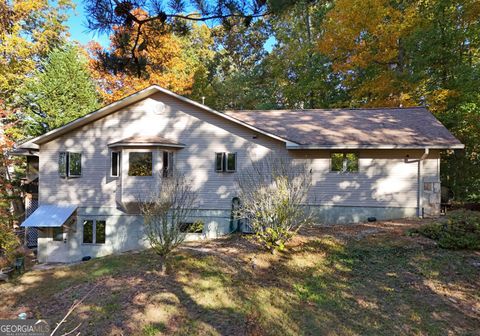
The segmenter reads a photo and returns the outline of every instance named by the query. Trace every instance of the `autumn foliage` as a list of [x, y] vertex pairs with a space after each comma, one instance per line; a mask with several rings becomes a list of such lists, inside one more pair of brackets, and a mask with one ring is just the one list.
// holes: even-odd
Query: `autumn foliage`
[[[194, 26], [190, 36], [180, 36], [173, 33], [166, 24], [163, 30], [148, 24], [141, 26], [142, 33], [138, 42], [139, 48], [135, 49], [136, 60], [130, 59], [134, 42], [129, 38], [138, 27], [134, 23], [131, 27], [115, 26], [110, 38], [111, 42], [110, 48], [106, 50], [94, 41], [89, 44], [88, 49], [91, 56], [90, 65], [93, 77], [96, 79], [105, 103], [110, 103], [142, 89], [152, 84], [156, 84], [180, 94], [188, 94], [192, 88], [194, 75], [199, 65], [199, 53], [202, 49], [206, 49], [211, 42], [208, 29], [202, 26]], [[205, 45], [196, 46], [192, 38], [197, 38]]]

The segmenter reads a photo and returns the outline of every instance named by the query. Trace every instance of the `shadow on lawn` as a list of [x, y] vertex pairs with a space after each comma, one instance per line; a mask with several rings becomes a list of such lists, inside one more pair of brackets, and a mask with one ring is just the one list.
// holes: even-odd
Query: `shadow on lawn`
[[[62, 331], [68, 331], [82, 321], [82, 334], [153, 335], [159, 334], [198, 335], [315, 335], [330, 334], [334, 335], [357, 334], [365, 335], [408, 334], [473, 334], [480, 321], [479, 314], [467, 309], [464, 298], [478, 298], [480, 271], [468, 262], [469, 258], [478, 258], [478, 255], [440, 250], [431, 246], [426, 248], [403, 237], [368, 237], [358, 241], [317, 234], [313, 237], [308, 237], [285, 253], [274, 256], [257, 250], [255, 245], [240, 236], [207, 244], [199, 249], [182, 249], [173, 256], [169, 274], [161, 277], [155, 255], [149, 252], [102, 258], [79, 265], [48, 272], [28, 274], [17, 280], [22, 289], [1, 298], [0, 303], [19, 309], [22, 305], [37, 315], [58, 321], [74, 300], [80, 298], [95, 284], [99, 284], [95, 291], [63, 326]], [[251, 259], [256, 259], [256, 268], [252, 267]]]
[[[372, 238], [358, 242], [354, 241], [341, 242], [331, 237], [308, 241], [299, 253], [303, 254], [305, 250], [325, 252], [325, 257], [312, 265], [294, 270], [283, 262], [283, 269], [278, 272], [287, 274], [285, 286], [292, 282], [294, 290], [301, 302], [290, 312], [302, 326], [301, 330], [308, 330], [307, 334], [359, 334], [364, 335], [433, 334], [437, 335], [458, 334], [473, 332], [480, 321], [480, 315], [454, 301], [447, 292], [442, 293], [435, 288], [434, 284], [441, 288], [456, 280], [455, 287], [462, 288], [464, 294], [478, 295], [479, 283], [469, 285], [468, 279], [478, 279], [480, 271], [468, 265], [467, 259], [457, 263], [456, 267], [451, 267], [451, 259], [466, 259], [463, 253], [441, 250], [431, 247], [426, 250], [418, 245], [409, 246], [399, 237], [395, 240]], [[295, 252], [286, 256], [291, 260], [295, 260]], [[430, 269], [430, 274], [422, 273], [424, 269]], [[305, 279], [295, 283], [295, 279]]]

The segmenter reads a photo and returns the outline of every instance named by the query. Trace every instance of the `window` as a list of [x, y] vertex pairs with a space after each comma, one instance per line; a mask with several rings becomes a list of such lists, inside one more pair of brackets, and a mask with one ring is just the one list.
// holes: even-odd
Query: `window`
[[433, 190], [433, 183], [431, 182], [424, 182], [424, 191], [427, 191], [432, 192]]
[[118, 177], [120, 173], [121, 155], [121, 153], [119, 152], [111, 152], [111, 176], [114, 177]]
[[60, 152], [58, 161], [59, 165], [59, 175], [62, 177], [81, 177], [81, 153], [67, 152]]
[[203, 221], [197, 221], [193, 222], [184, 222], [180, 223], [180, 231], [183, 233], [203, 233], [204, 225]]
[[104, 244], [106, 240], [106, 220], [84, 220], [83, 225], [83, 244]]
[[218, 172], [223, 172], [224, 168], [224, 159], [225, 153], [215, 153], [215, 170]]
[[215, 170], [218, 172], [234, 172], [236, 171], [237, 159], [237, 153], [215, 153]]
[[59, 154], [59, 158], [58, 162], [59, 166], [59, 175], [62, 177], [67, 177], [67, 152], [60, 152]]
[[229, 153], [225, 156], [227, 157], [226, 171], [229, 172], [234, 172], [236, 169], [236, 158], [237, 154], [235, 153]]
[[93, 220], [85, 220], [83, 223], [83, 243], [93, 243]]
[[163, 155], [163, 172], [162, 176], [164, 177], [168, 177], [172, 175], [173, 171], [173, 152], [165, 152], [164, 150]]
[[343, 172], [341, 173], [350, 172], [359, 172], [359, 163], [358, 154], [354, 153], [331, 153], [331, 171], [336, 172]]
[[56, 227], [52, 229], [52, 239], [55, 241], [63, 241], [63, 227]]
[[97, 244], [101, 244], [105, 243], [105, 236], [106, 224], [105, 220], [98, 220], [96, 221], [95, 222], [95, 241]]
[[129, 155], [129, 163], [128, 176], [152, 176], [152, 152], [130, 152]]
[[81, 154], [79, 153], [73, 153], [69, 152], [68, 155], [69, 166], [69, 170], [68, 175], [71, 177], [77, 177], [81, 176]]

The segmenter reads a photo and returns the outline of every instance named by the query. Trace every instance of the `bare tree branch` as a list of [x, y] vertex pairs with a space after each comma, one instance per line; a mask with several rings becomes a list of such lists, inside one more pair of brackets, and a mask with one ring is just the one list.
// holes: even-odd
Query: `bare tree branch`
[[[85, 299], [100, 285], [99, 283], [94, 286], [79, 300], [73, 303], [73, 304], [62, 319], [57, 325], [51, 333], [50, 336], [54, 336], [54, 334], [58, 331], [60, 327], [66, 320], [70, 315], [78, 306], [82, 304]], [[76, 330], [80, 325], [75, 328], [72, 332]], [[68, 333], [66, 334], [62, 334], [64, 335], [68, 335]]]

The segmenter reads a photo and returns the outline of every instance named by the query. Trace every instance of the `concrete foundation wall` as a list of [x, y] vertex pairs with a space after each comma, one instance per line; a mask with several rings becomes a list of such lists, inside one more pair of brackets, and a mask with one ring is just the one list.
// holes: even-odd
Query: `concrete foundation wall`
[[329, 225], [334, 224], [344, 224], [366, 222], [369, 217], [374, 217], [378, 220], [386, 220], [412, 217], [416, 216], [417, 208], [411, 207], [360, 207], [338, 206], [316, 206], [312, 209], [318, 219], [319, 224], [325, 224]]
[[[140, 250], [148, 248], [149, 244], [145, 236], [143, 218], [139, 215], [127, 214], [114, 208], [103, 207], [101, 208], [78, 208], [76, 220], [72, 227], [64, 228], [63, 241], [53, 241], [52, 236], [52, 229], [41, 229], [38, 241], [38, 262], [72, 262], [81, 260], [85, 255], [93, 258], [133, 250]], [[318, 219], [319, 225], [326, 224], [343, 224], [363, 222], [369, 217], [375, 217], [379, 220], [395, 219], [415, 216], [417, 208], [399, 208], [331, 206], [314, 206], [313, 210]], [[204, 225], [203, 233], [187, 234], [186, 240], [202, 240], [227, 235], [236, 229], [231, 222], [231, 211], [225, 210], [203, 210], [195, 210], [190, 221], [202, 221]], [[106, 220], [106, 242], [102, 244], [83, 244], [83, 221], [92, 220]]]
[[[143, 218], [139, 215], [125, 213], [113, 208], [102, 207], [104, 208], [78, 208], [76, 220], [72, 227], [64, 227], [63, 241], [54, 241], [52, 237], [52, 229], [42, 229], [39, 236], [38, 251], [38, 262], [72, 262], [81, 260], [84, 256], [97, 257], [133, 250], [138, 250], [149, 248], [149, 243], [145, 236]], [[186, 240], [200, 240], [222, 236], [230, 233], [230, 211], [220, 210], [196, 210], [188, 221], [202, 221], [204, 225], [203, 233], [191, 233], [187, 234]], [[83, 244], [83, 221], [92, 220], [106, 220], [106, 240], [104, 244]]]

